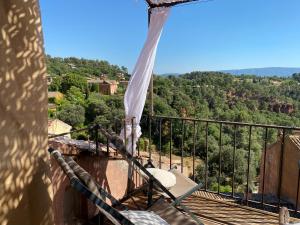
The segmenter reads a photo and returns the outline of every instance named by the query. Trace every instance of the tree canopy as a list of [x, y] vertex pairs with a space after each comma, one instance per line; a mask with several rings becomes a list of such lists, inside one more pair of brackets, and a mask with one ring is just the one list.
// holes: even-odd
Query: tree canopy
[[[217, 120], [295, 126], [300, 126], [300, 74], [295, 74], [291, 77], [283, 78], [276, 77], [238, 76], [217, 72], [200, 72], [196, 71], [178, 76], [154, 76], [154, 111], [156, 115], [183, 117], [191, 117]], [[127, 68], [112, 65], [105, 61], [79, 59], [75, 58], [53, 58], [47, 57], [48, 72], [53, 77], [53, 81], [49, 87], [50, 91], [60, 91], [65, 95], [62, 100], [55, 102], [57, 106], [57, 112], [48, 114], [62, 120], [76, 128], [98, 123], [113, 128], [115, 124], [115, 118], [124, 118], [123, 96], [125, 89], [119, 87], [117, 94], [112, 96], [99, 94], [99, 86], [87, 86], [87, 78], [94, 76], [99, 76], [103, 73], [107, 74], [109, 79], [118, 79], [118, 73], [125, 73], [125, 79], [129, 79]], [[180, 121], [173, 123], [172, 140], [170, 136], [170, 121], [162, 119], [162, 154], [168, 154], [171, 145], [174, 154], [180, 154], [183, 147], [183, 154], [188, 156], [192, 154], [194, 129], [192, 123], [185, 123], [184, 134], [185, 141], [182, 145], [182, 125]], [[226, 125], [223, 129], [221, 160], [222, 164], [222, 176], [221, 183], [224, 190], [228, 190], [228, 185], [230, 185], [233, 167], [233, 128]], [[236, 173], [235, 181], [238, 188], [242, 188], [246, 181], [245, 173], [247, 162], [249, 130], [245, 127], [239, 127], [237, 132], [236, 161], [235, 165]], [[216, 188], [216, 177], [218, 172], [219, 152], [219, 141], [220, 128], [218, 124], [210, 124], [208, 128], [209, 182], [211, 188]], [[253, 129], [252, 133], [250, 174], [252, 184], [259, 173], [259, 165], [263, 143], [264, 129]], [[196, 157], [205, 160], [205, 129], [204, 124], [196, 124]], [[154, 150], [159, 148], [159, 121], [153, 120], [152, 125], [152, 142]], [[149, 113], [149, 103], [147, 99], [141, 124], [144, 137], [149, 137], [149, 121], [144, 119]], [[269, 129], [268, 143], [273, 143], [276, 139], [278, 134], [276, 130]], [[197, 180], [203, 180], [203, 164], [197, 167]], [[142, 145], [148, 141], [142, 139]]]

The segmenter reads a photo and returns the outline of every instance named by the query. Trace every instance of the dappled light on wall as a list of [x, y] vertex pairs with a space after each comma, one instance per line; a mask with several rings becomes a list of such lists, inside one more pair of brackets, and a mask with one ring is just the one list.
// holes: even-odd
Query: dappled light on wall
[[0, 155], [1, 159], [0, 170], [0, 218], [1, 224], [53, 224], [51, 205], [51, 189], [49, 175], [49, 169], [47, 151], [47, 92], [46, 69], [44, 58], [43, 39], [38, 1], [33, 0], [29, 1], [21, 0], [0, 0], [0, 103], [0, 113], [1, 117], [0, 126]]

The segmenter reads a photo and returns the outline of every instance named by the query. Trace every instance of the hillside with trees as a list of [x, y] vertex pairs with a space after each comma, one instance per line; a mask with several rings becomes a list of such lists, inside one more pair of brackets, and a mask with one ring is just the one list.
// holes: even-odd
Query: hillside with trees
[[[261, 77], [249, 75], [237, 76], [219, 72], [193, 72], [177, 76], [154, 76], [154, 111], [156, 115], [184, 117], [265, 124], [271, 124], [291, 126], [300, 126], [300, 74], [295, 74], [291, 77]], [[112, 65], [105, 61], [91, 60], [72, 58], [54, 58], [47, 56], [48, 75], [52, 77], [52, 82], [49, 86], [49, 91], [58, 91], [63, 93], [63, 98], [54, 99], [55, 110], [49, 108], [49, 117], [57, 117], [76, 128], [80, 128], [95, 123], [99, 123], [109, 127], [114, 127], [114, 119], [124, 117], [123, 101], [124, 89], [119, 89], [115, 95], [104, 95], [99, 93], [91, 86], [87, 85], [87, 79], [100, 77], [103, 73], [110, 79], [117, 79], [118, 72], [124, 74], [128, 81], [129, 77], [127, 68]], [[233, 128], [224, 127], [222, 141], [222, 191], [227, 191], [230, 184], [230, 178], [233, 165], [231, 161], [233, 148], [232, 144]], [[245, 172], [247, 168], [246, 158], [247, 154], [249, 132], [246, 128], [240, 127], [238, 133], [237, 141], [236, 180], [237, 186], [241, 191], [245, 181]], [[211, 188], [215, 188], [219, 157], [219, 126], [212, 123], [209, 127], [209, 184]], [[180, 154], [181, 148], [181, 123], [173, 123], [173, 141], [169, 137], [169, 121], [165, 120], [162, 125], [162, 153], [167, 155], [171, 141], [174, 154]], [[264, 129], [254, 129], [252, 135], [251, 174], [252, 183], [259, 174], [259, 165], [263, 143]], [[204, 125], [200, 123], [197, 127], [196, 156], [204, 160], [205, 141], [204, 136]], [[193, 147], [193, 124], [187, 124], [185, 132], [186, 140], [183, 147], [185, 155], [190, 155]], [[149, 132], [147, 119], [142, 119], [143, 137], [140, 142], [140, 148], [143, 149]], [[157, 121], [153, 121], [153, 150], [158, 149], [159, 142]], [[203, 180], [204, 172], [204, 166], [200, 164], [197, 168], [197, 181]], [[268, 139], [269, 144], [276, 140], [278, 132], [271, 129]], [[144, 112], [145, 118], [149, 115], [149, 103], [147, 101]], [[84, 132], [79, 138], [88, 138]]]

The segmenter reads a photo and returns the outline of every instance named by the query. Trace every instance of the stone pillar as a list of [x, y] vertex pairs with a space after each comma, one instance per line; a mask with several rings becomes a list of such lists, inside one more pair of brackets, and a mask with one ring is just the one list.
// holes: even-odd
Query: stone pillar
[[46, 69], [44, 55], [42, 30], [39, 5], [37, 0], [0, 0], [0, 220], [2, 225], [8, 224], [19, 225], [53, 224], [52, 205], [52, 189], [49, 177], [49, 158], [47, 152], [47, 90]]

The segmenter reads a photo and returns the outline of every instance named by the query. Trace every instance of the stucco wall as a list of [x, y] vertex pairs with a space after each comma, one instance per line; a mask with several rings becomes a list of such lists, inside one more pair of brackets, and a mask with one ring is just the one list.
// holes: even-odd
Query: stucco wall
[[[56, 162], [52, 158], [51, 163], [52, 179], [54, 191], [54, 201], [53, 205], [56, 225], [71, 224], [79, 221], [83, 222], [88, 218], [92, 218], [97, 212], [96, 208], [87, 200], [76, 192], [73, 192], [69, 185], [69, 181], [63, 173], [63, 172]], [[129, 167], [127, 161], [119, 157], [108, 157], [103, 153], [98, 156], [90, 156], [85, 154], [81, 154], [75, 158], [79, 165], [80, 165], [91, 174], [95, 181], [103, 187], [117, 199], [122, 198], [126, 193], [128, 185], [128, 175]], [[137, 187], [142, 184], [142, 178], [136, 173], [134, 173], [133, 180], [130, 187]], [[109, 199], [108, 202], [110, 204]]]
[[[281, 193], [281, 197], [289, 201], [294, 204], [296, 203], [297, 190], [298, 174], [298, 162], [300, 159], [300, 152], [297, 146], [293, 143], [289, 137], [285, 137], [285, 145], [283, 159], [282, 178]], [[277, 141], [276, 143], [270, 146], [267, 150], [265, 180], [265, 194], [272, 194], [276, 196], [278, 195], [279, 175], [280, 166], [281, 148], [281, 141]], [[263, 171], [263, 157], [264, 153], [262, 153], [262, 158], [260, 170], [262, 175]], [[260, 187], [260, 192], [262, 192], [263, 176], [261, 176]], [[300, 205], [300, 198], [298, 201], [298, 205]]]
[[51, 203], [52, 193], [49, 175], [48, 156], [46, 152], [47, 146], [47, 89], [46, 70], [44, 58], [43, 42], [39, 6], [37, 0], [0, 0], [0, 119], [0, 216], [0, 223], [4, 225], [7, 224], [25, 225], [46, 224], [53, 224], [53, 217]]
[[116, 84], [100, 83], [99, 86], [99, 91], [101, 94], [110, 95], [114, 95], [117, 91], [118, 85]]
[[[286, 138], [286, 144], [284, 160], [283, 169], [282, 187], [282, 191], [281, 192], [283, 196], [291, 202], [295, 204], [296, 202], [297, 193], [298, 171], [299, 171], [298, 166], [298, 162], [300, 159], [300, 151], [296, 145], [288, 138]], [[300, 200], [298, 200], [298, 205], [300, 205]]]
[[261, 163], [260, 170], [260, 192], [262, 192], [263, 183], [263, 179], [265, 183], [264, 192], [266, 194], [272, 194], [277, 195], [278, 190], [279, 172], [281, 152], [281, 145], [280, 141], [278, 141], [267, 148], [265, 171], [265, 177], [263, 176], [264, 156], [264, 151], [262, 151]]
[[110, 94], [112, 94], [112, 95], [116, 93], [117, 91], [118, 85], [116, 84], [112, 84], [110, 88]]

